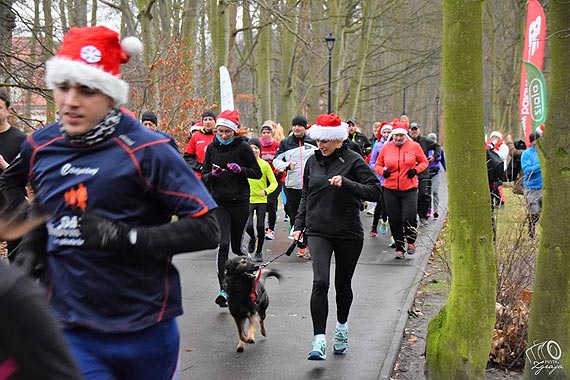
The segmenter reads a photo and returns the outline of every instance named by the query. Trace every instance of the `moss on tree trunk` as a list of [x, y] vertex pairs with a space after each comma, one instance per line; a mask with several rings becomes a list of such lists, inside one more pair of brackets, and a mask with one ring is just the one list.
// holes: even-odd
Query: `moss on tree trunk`
[[[550, 46], [551, 67], [549, 84], [550, 94], [548, 101], [549, 109], [544, 136], [538, 140], [539, 156], [543, 182], [543, 209], [540, 221], [540, 235], [533, 293], [530, 314], [527, 360], [525, 366], [525, 379], [546, 379], [553, 380], [570, 378], [570, 237], [568, 230], [570, 224], [570, 94], [570, 74], [567, 69], [570, 65], [570, 40], [568, 36], [570, 25], [570, 4], [554, 0], [550, 4], [548, 33]], [[533, 345], [548, 342], [543, 348]], [[544, 365], [551, 367], [539, 370]]]
[[426, 346], [428, 377], [435, 380], [483, 379], [490, 348], [495, 318], [496, 276], [489, 190], [487, 180], [485, 160], [483, 126], [482, 27], [482, 0], [446, 0], [442, 3], [444, 8], [443, 43], [443, 108], [450, 212], [449, 239], [451, 250], [452, 283], [447, 303], [438, 315], [430, 321]]

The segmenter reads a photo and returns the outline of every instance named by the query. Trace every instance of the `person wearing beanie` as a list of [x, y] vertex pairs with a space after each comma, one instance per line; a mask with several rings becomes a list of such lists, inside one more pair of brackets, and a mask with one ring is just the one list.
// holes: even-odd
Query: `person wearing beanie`
[[371, 144], [367, 137], [363, 133], [359, 131], [359, 126], [357, 120], [354, 118], [349, 118], [346, 122], [348, 126], [348, 139], [353, 142], [357, 144], [360, 150], [363, 157], [365, 157], [369, 155], [371, 151]]
[[415, 142], [408, 134], [408, 122], [392, 121], [393, 128], [390, 137], [381, 150], [374, 166], [374, 171], [385, 179], [383, 185], [383, 194], [387, 208], [390, 229], [395, 241], [395, 253], [397, 259], [403, 259], [406, 252], [410, 255], [414, 254], [416, 249], [417, 227], [418, 179], [418, 174], [426, 170], [428, 166], [428, 161], [419, 143]]
[[[289, 219], [291, 231], [293, 227], [301, 199], [303, 176], [305, 166], [307, 161], [314, 153], [317, 149], [316, 142], [307, 136], [308, 122], [305, 116], [301, 115], [297, 115], [292, 120], [292, 134], [280, 142], [273, 164], [276, 170], [286, 173], [286, 178], [284, 184], [284, 190], [287, 200], [285, 207], [285, 211]], [[306, 251], [306, 246], [302, 243], [297, 257], [305, 257]], [[307, 254], [306, 258], [311, 257]]]
[[268, 226], [265, 233], [265, 238], [272, 241], [275, 237], [275, 226], [277, 218], [278, 202], [278, 197], [282, 190], [282, 186], [284, 179], [283, 172], [276, 169], [273, 165], [273, 161], [276, 155], [277, 150], [279, 146], [279, 142], [274, 139], [274, 132], [278, 126], [273, 120], [266, 120], [263, 124], [260, 130], [260, 138], [261, 148], [260, 157], [264, 160], [269, 163], [278, 182], [277, 189], [269, 194], [267, 202]]
[[[205, 187], [175, 150], [168, 147], [168, 139], [142, 126], [139, 121], [121, 112], [119, 104], [127, 102], [128, 84], [120, 78], [120, 66], [143, 48], [139, 40], [129, 37], [121, 41], [117, 32], [102, 26], [92, 27], [73, 27], [66, 33], [58, 53], [46, 63], [45, 80], [53, 95], [60, 117], [59, 121], [34, 132], [22, 146], [19, 172], [11, 173], [9, 180], [18, 185], [29, 183], [48, 221], [24, 237], [15, 263], [29, 274], [42, 259], [47, 265], [40, 281], [49, 287], [51, 306], [85, 380], [106, 379], [167, 379], [177, 372], [180, 339], [176, 319], [182, 312], [180, 276], [171, 259], [174, 254], [215, 248], [219, 241], [219, 229], [214, 211], [216, 204]], [[178, 221], [170, 222], [175, 214]]]
[[[369, 236], [372, 237], [376, 237], [378, 230], [378, 224], [381, 218], [380, 229], [380, 233], [385, 235], [388, 231], [388, 219], [387, 208], [382, 194], [378, 201], [374, 210], [373, 219]], [[373, 170], [379, 154], [382, 148], [388, 140], [389, 136], [392, 131], [392, 124], [386, 121], [382, 121], [377, 131], [377, 137], [376, 135], [377, 142], [373, 148], [370, 156], [369, 167]], [[377, 175], [381, 185], [381, 191], [383, 194], [384, 188], [384, 177]], [[393, 237], [391, 237], [390, 244], [395, 246]]]
[[[417, 211], [421, 226], [427, 226], [429, 217], [428, 213], [432, 203], [429, 174], [429, 170], [425, 170], [418, 174], [418, 202]], [[420, 127], [417, 122], [412, 122], [409, 126], [409, 135], [413, 141], [417, 142], [421, 147], [425, 156], [428, 158], [428, 162], [432, 162], [439, 159], [440, 155], [440, 145], [429, 140], [424, 136], [421, 135]], [[427, 154], [431, 149], [434, 154]]]
[[[501, 132], [495, 130], [490, 133], [490, 139], [486, 142], [487, 146], [499, 156], [503, 163], [503, 173], [500, 177], [504, 177], [504, 172], [506, 172], [508, 166], [507, 162], [509, 154], [509, 147], [503, 140], [503, 136]], [[503, 186], [504, 178], [496, 178], [490, 185], [492, 204], [493, 208], [498, 208], [504, 206], [506, 199]]]
[[[256, 158], [262, 173], [262, 177], [258, 179], [249, 178], [250, 196], [249, 216], [246, 225], [246, 232], [249, 238], [248, 247], [249, 254], [255, 252], [255, 261], [260, 262], [264, 261], [262, 252], [265, 238], [265, 215], [267, 211], [268, 196], [276, 191], [278, 184], [270, 164], [260, 157], [262, 146], [260, 139], [256, 138], [251, 138], [248, 142]], [[255, 230], [254, 229], [254, 218], [256, 219]], [[257, 239], [255, 233], [257, 231]]]
[[201, 121], [202, 129], [192, 133], [189, 141], [184, 153], [183, 158], [194, 171], [198, 178], [201, 178], [201, 173], [203, 165], [206, 149], [211, 143], [215, 136], [215, 126], [217, 115], [211, 110], [205, 110], [201, 116]]
[[216, 136], [206, 151], [202, 172], [202, 179], [210, 191], [218, 206], [216, 213], [219, 223], [221, 239], [216, 258], [219, 289], [215, 302], [219, 307], [227, 307], [227, 294], [224, 288], [225, 270], [225, 265], [229, 255], [230, 246], [233, 253], [237, 255], [245, 255], [241, 247], [243, 233], [249, 216], [250, 190], [248, 179], [258, 179], [262, 178], [262, 172], [255, 156], [250, 146], [243, 137], [248, 131], [240, 128], [239, 115], [238, 110], [226, 110], [219, 114], [216, 120]]
[[[440, 152], [436, 158], [435, 149], [429, 149], [427, 156], [429, 164], [428, 169], [431, 197], [431, 204], [427, 216], [435, 219], [439, 219], [439, 189], [442, 175], [442, 171], [446, 170], [446, 166], [444, 149], [440, 145]], [[437, 145], [437, 135], [434, 133], [429, 133], [427, 136], [428, 141]]]
[[536, 235], [536, 227], [540, 219], [542, 207], [542, 191], [543, 183], [539, 158], [536, 145], [541, 135], [538, 133], [532, 133], [529, 135], [530, 147], [523, 152], [521, 156], [521, 164], [524, 176], [523, 178], [524, 196], [527, 207], [527, 218], [529, 222], [529, 236], [533, 239]]
[[148, 110], [144, 112], [143, 113], [141, 117], [141, 123], [146, 127], [152, 130], [156, 130], [158, 127], [158, 120], [156, 114], [152, 111]]
[[326, 323], [328, 315], [328, 293], [330, 281], [330, 267], [333, 254], [335, 259], [335, 280], [337, 319], [334, 335], [333, 350], [334, 354], [346, 354], [348, 349], [348, 317], [353, 298], [351, 282], [363, 245], [363, 229], [359, 213], [361, 200], [377, 200], [380, 196], [380, 186], [379, 181], [360, 155], [349, 149], [342, 143], [348, 137], [348, 130], [337, 114], [322, 114], [317, 117], [316, 122], [309, 130], [310, 137], [316, 140], [319, 149], [307, 161], [305, 169], [302, 196], [298, 213], [294, 223], [293, 237], [297, 240], [304, 239], [311, 248], [311, 255], [313, 263], [313, 283], [310, 304], [314, 338], [308, 360], [326, 360]]

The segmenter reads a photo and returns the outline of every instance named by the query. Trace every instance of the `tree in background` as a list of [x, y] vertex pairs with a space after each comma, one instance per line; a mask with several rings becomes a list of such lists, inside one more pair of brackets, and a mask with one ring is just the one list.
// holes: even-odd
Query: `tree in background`
[[[525, 379], [568, 379], [570, 374], [570, 236], [567, 231], [570, 221], [570, 135], [570, 110], [568, 106], [570, 102], [570, 75], [568, 71], [570, 64], [570, 39], [567, 34], [570, 27], [570, 4], [558, 1], [551, 1], [548, 21], [549, 31], [551, 80], [550, 81], [549, 109], [544, 136], [539, 140], [538, 147], [543, 183], [543, 210], [541, 215], [539, 241], [533, 296], [530, 311], [527, 358], [525, 366]], [[540, 370], [540, 365], [548, 365], [553, 367]]]
[[479, 0], [443, 0], [443, 53], [442, 82], [444, 105], [445, 140], [449, 197], [449, 239], [451, 254], [451, 287], [446, 305], [429, 323], [426, 344], [426, 361], [429, 378], [433, 380], [483, 380], [491, 345], [495, 316], [496, 275], [490, 200], [485, 163], [483, 128], [482, 8], [484, 3]]

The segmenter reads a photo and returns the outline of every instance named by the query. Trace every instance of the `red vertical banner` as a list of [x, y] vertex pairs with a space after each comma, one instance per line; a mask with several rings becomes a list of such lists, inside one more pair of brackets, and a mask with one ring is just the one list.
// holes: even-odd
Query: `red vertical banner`
[[[528, 3], [524, 47], [522, 58], [522, 62], [529, 62], [533, 64], [540, 70], [542, 70], [543, 64], [545, 43], [546, 27], [546, 18], [542, 7], [537, 0], [529, 0]], [[530, 100], [527, 83], [527, 77], [525, 65], [522, 64], [521, 72], [519, 104], [520, 112], [520, 117], [523, 131], [526, 137], [527, 143], [529, 135], [533, 132], [532, 127]]]

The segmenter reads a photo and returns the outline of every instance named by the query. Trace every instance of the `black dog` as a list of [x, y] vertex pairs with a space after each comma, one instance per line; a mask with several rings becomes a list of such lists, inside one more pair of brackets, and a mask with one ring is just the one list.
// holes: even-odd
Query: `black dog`
[[[269, 304], [269, 299], [261, 280], [270, 277], [275, 277], [279, 280], [281, 276], [278, 272], [271, 270], [263, 271], [261, 278], [258, 277], [260, 268], [247, 258], [243, 256], [239, 256], [229, 259], [226, 263], [224, 287], [228, 295], [228, 302], [229, 310], [237, 325], [239, 342], [237, 346], [237, 352], [243, 352], [245, 343], [255, 343], [255, 323], [259, 321], [261, 333], [266, 337], [266, 328], [264, 322], [266, 315], [266, 310]], [[249, 321], [247, 336], [245, 333], [245, 320]]]

